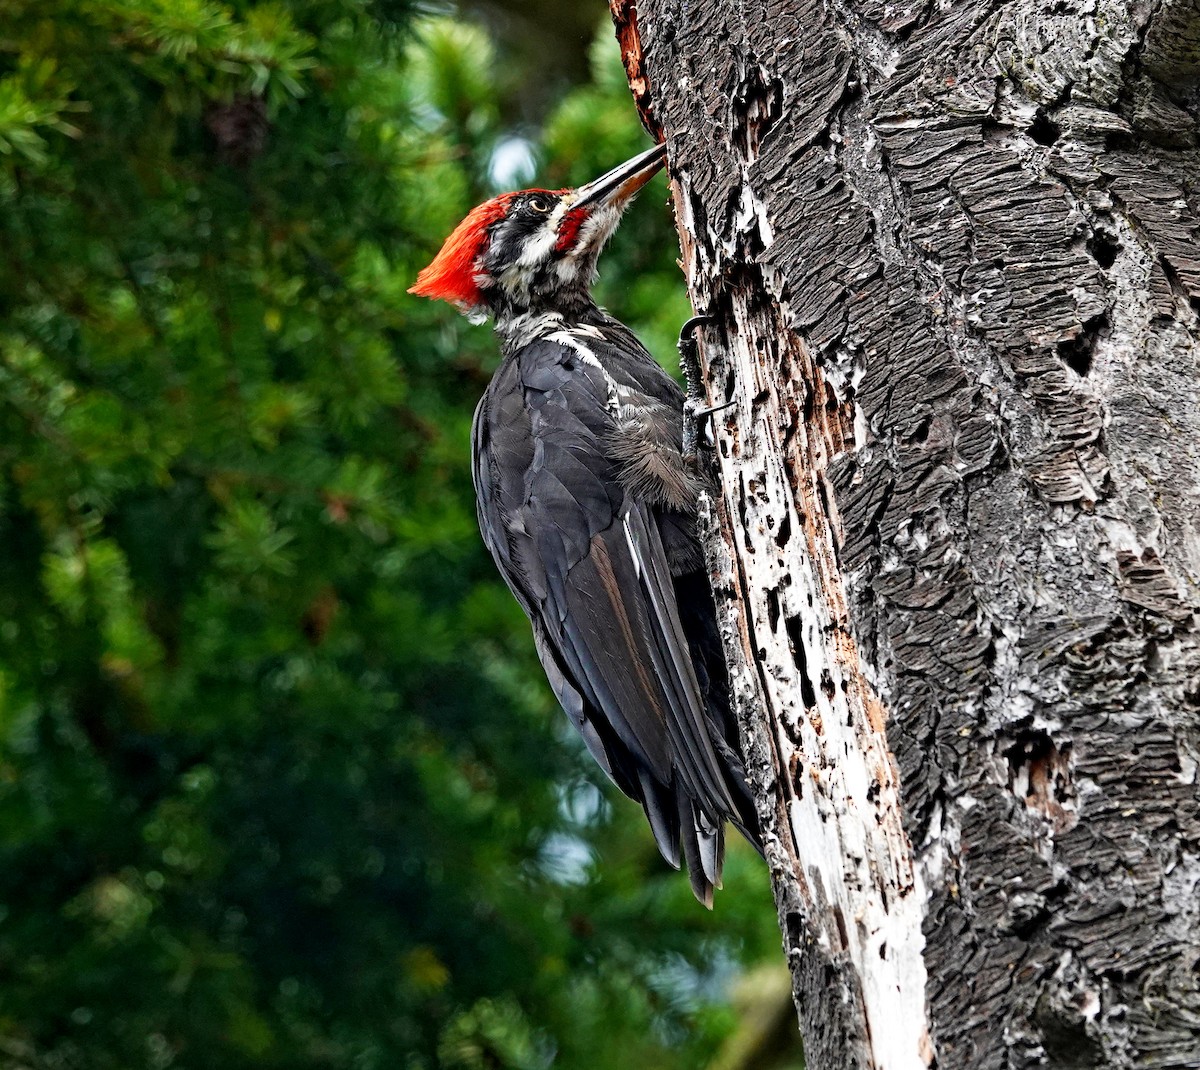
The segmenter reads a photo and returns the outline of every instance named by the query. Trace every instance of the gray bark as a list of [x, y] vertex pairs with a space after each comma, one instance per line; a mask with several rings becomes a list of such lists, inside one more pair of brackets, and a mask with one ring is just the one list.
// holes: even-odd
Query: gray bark
[[688, 288], [696, 311], [712, 315], [700, 349], [709, 404], [737, 403], [717, 416], [721, 495], [711, 503], [710, 558], [811, 1068], [1200, 1067], [1200, 644], [1196, 628], [1200, 593], [1200, 6], [1195, 0], [963, 0], [955, 5], [857, 0], [611, 0], [632, 89], [648, 129], [666, 137]]

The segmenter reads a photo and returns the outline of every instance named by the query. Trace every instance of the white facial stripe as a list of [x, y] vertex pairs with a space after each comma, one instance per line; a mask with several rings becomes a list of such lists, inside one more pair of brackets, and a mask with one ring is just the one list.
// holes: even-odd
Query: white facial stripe
[[[525, 301], [556, 286], [576, 288], [592, 282], [596, 257], [621, 220], [621, 208], [599, 206], [592, 209], [581, 222], [570, 248], [556, 254], [560, 229], [578, 200], [570, 193], [557, 199], [536, 230], [519, 237], [506, 227], [496, 234], [501, 244], [482, 262], [494, 264], [492, 276], [480, 276], [481, 289], [499, 288], [518, 301]], [[517, 258], [501, 266], [495, 262], [514, 253]]]
[[517, 264], [527, 268], [537, 266], [547, 259], [557, 240], [557, 231], [553, 225], [553, 219], [549, 218], [541, 230], [528, 240], [525, 244]]
[[570, 206], [568, 200], [561, 200], [551, 214], [549, 218], [553, 228], [557, 233], [559, 225], [564, 217]]

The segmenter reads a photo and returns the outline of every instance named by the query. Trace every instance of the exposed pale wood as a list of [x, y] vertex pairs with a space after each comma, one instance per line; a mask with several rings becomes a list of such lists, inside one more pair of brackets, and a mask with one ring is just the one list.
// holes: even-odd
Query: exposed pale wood
[[1200, 656], [1195, 617], [1200, 588], [1200, 4], [1187, 0], [1133, 6], [1113, 0], [967, 0], [953, 5], [787, 0], [612, 0], [620, 39], [644, 121], [667, 136], [686, 277], [695, 308], [715, 317], [701, 337], [710, 402], [737, 401], [717, 418], [722, 494], [712, 505], [709, 549], [755, 784], [761, 795], [783, 932], [812, 1068], [1200, 1067]]

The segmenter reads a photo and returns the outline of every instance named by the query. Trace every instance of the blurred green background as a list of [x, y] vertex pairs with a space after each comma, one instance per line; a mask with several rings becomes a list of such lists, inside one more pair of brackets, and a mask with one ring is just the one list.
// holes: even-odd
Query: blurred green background
[[[0, 0], [0, 1068], [162, 1068], [717, 1068], [797, 1067], [797, 1047], [766, 871], [752, 851], [735, 844], [712, 915], [657, 857], [639, 810], [611, 791], [551, 701], [521, 613], [494, 573], [476, 531], [468, 465], [469, 417], [497, 359], [491, 332], [404, 291], [471, 205], [503, 187], [576, 184], [644, 148], [603, 4], [493, 3], [434, 8], [400, 0]], [[644, 192], [603, 263], [600, 296], [671, 367], [677, 326], [688, 316], [662, 177]]]

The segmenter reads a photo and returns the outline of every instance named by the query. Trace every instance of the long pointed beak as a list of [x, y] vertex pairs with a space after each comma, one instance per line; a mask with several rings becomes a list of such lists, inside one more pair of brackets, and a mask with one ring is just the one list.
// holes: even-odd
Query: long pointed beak
[[602, 205], [620, 208], [658, 172], [665, 162], [666, 144], [661, 143], [620, 165], [598, 178], [578, 188], [572, 208], [589, 207]]

